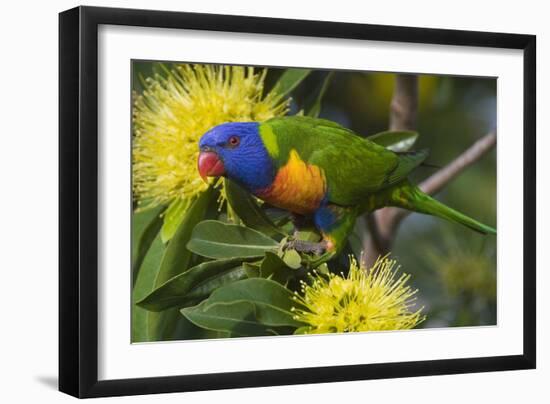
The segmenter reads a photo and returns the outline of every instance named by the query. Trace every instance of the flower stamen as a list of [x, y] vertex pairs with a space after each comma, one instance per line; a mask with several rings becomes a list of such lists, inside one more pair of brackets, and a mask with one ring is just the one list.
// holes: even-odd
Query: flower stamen
[[394, 268], [397, 262], [385, 256], [378, 259], [371, 269], [360, 268], [354, 257], [350, 257], [350, 268], [347, 277], [342, 274], [338, 275], [331, 273], [327, 276], [322, 276], [315, 274], [310, 274], [311, 281], [310, 285], [303, 283], [301, 288], [303, 296], [298, 296], [299, 307], [294, 307], [295, 318], [309, 325], [305, 333], [353, 332], [410, 329], [424, 321], [425, 316], [421, 314], [422, 308], [411, 312], [417, 291], [406, 285], [411, 276], [407, 274], [402, 274], [396, 279], [398, 267]]

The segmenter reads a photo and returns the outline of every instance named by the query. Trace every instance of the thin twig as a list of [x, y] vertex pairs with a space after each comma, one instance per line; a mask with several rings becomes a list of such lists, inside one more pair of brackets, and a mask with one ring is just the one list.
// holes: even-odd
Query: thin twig
[[422, 191], [431, 195], [438, 193], [442, 188], [459, 174], [466, 168], [476, 162], [488, 152], [496, 145], [496, 132], [491, 132], [478, 140], [471, 146], [454, 160], [446, 166], [438, 171], [420, 184], [419, 186]]

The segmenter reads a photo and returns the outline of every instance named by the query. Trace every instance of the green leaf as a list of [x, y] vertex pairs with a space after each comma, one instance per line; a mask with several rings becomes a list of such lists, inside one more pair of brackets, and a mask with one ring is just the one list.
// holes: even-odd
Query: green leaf
[[320, 234], [315, 230], [305, 230], [301, 229], [303, 230], [298, 231], [296, 235], [296, 239], [305, 241], [314, 242], [318, 242], [322, 239], [321, 238]]
[[319, 256], [314, 256], [304, 255], [302, 258], [304, 259], [306, 268], [310, 269], [314, 269], [329, 261], [334, 258], [336, 254], [333, 252], [328, 251], [323, 254]]
[[196, 326], [196, 325], [183, 316], [181, 314], [178, 309], [170, 309], [170, 311], [176, 313], [177, 317], [173, 340], [182, 340], [205, 339], [211, 339], [223, 337], [229, 337], [227, 336], [221, 336], [219, 332], [208, 330], [204, 328]]
[[301, 257], [299, 253], [295, 250], [291, 249], [286, 251], [285, 252], [283, 256], [283, 260], [287, 266], [293, 269], [299, 269], [301, 266]]
[[[162, 258], [154, 286], [158, 287], [173, 277], [187, 270], [189, 266], [192, 254], [186, 247], [195, 226], [203, 219], [211, 200], [214, 195], [212, 188], [208, 188], [190, 206], [180, 224], [176, 232], [168, 244]], [[179, 313], [177, 309], [173, 309], [160, 313], [148, 312], [148, 335], [151, 340], [169, 340], [174, 339], [176, 329], [179, 317]]]
[[293, 292], [276, 282], [267, 279], [259, 278], [251, 278], [235, 282], [218, 289], [207, 299], [208, 305], [212, 304], [233, 302], [238, 301], [248, 301], [253, 303], [256, 307], [256, 319], [263, 324], [274, 326], [300, 326], [302, 324], [294, 319], [291, 310], [292, 307], [297, 305]]
[[145, 342], [153, 340], [149, 337], [148, 330], [148, 312], [145, 310], [135, 305], [135, 302], [140, 300], [153, 290], [155, 279], [158, 273], [161, 259], [164, 252], [164, 246], [158, 233], [145, 256], [135, 282], [132, 292], [132, 300], [134, 304], [132, 306], [132, 322], [131, 326], [132, 330], [131, 342]]
[[259, 231], [269, 236], [275, 236], [279, 234], [285, 235], [286, 233], [281, 229], [276, 226], [262, 210], [252, 196], [236, 183], [230, 180], [225, 180], [225, 189], [228, 203], [237, 215], [246, 226]]
[[211, 292], [225, 283], [241, 279], [246, 276], [243, 268], [239, 267], [243, 260], [239, 258], [233, 258], [231, 259], [211, 261], [204, 262], [172, 278], [153, 291], [137, 303], [139, 306], [151, 311], [161, 311], [171, 307], [182, 307], [203, 298], [207, 297]]
[[211, 220], [207, 220], [198, 224], [193, 231], [192, 236], [186, 247], [191, 251], [199, 255], [209, 258], [230, 258], [239, 257], [243, 258], [258, 257], [262, 257], [266, 251], [276, 250], [278, 244], [276, 241], [257, 231], [243, 226], [228, 224], [222, 222]]
[[283, 73], [275, 85], [272, 91], [278, 94], [280, 98], [286, 96], [294, 89], [311, 73], [311, 69], [288, 68]]
[[212, 189], [208, 188], [191, 204], [173, 237], [169, 242], [162, 260], [158, 276], [154, 286], [159, 286], [174, 276], [180, 274], [188, 269], [188, 264], [192, 254], [186, 247], [195, 229], [199, 225], [205, 214], [211, 199], [214, 195]]
[[182, 314], [198, 326], [213, 330], [229, 332], [236, 335], [266, 335], [276, 333], [279, 327], [292, 328], [301, 326], [304, 324], [294, 319], [291, 308], [297, 305], [292, 292], [274, 281], [261, 278], [251, 278], [235, 282], [217, 289], [210, 297], [197, 306], [181, 309]]
[[327, 263], [323, 263], [318, 266], [317, 266], [316, 270], [318, 274], [327, 275], [329, 275], [330, 271], [328, 267]]
[[409, 150], [415, 143], [419, 135], [416, 131], [386, 131], [385, 132], [381, 132], [368, 137], [367, 139], [384, 147], [395, 152], [403, 152]]
[[248, 278], [260, 277], [260, 264], [258, 263], [250, 263], [244, 262], [242, 266]]
[[[243, 266], [239, 266], [231, 269], [224, 273], [219, 276], [215, 276], [207, 280], [189, 292], [188, 296], [190, 300], [201, 301], [208, 297], [212, 292], [225, 285], [233, 282], [247, 278], [246, 272]], [[244, 261], [243, 264], [247, 264]]]
[[293, 334], [296, 335], [301, 335], [308, 334], [306, 333], [310, 330], [310, 326], [303, 326], [296, 329]]
[[263, 278], [267, 278], [275, 281], [281, 284], [285, 285], [290, 278], [294, 277], [294, 271], [290, 269], [283, 259], [276, 254], [270, 252], [266, 252], [265, 257], [261, 262], [259, 276]]
[[161, 236], [164, 243], [168, 242], [174, 235], [185, 215], [186, 211], [189, 207], [189, 201], [180, 198], [176, 198], [169, 206], [166, 210], [161, 231]]
[[275, 223], [276, 227], [280, 227], [291, 221], [293, 215], [288, 211], [281, 209], [270, 207], [266, 207], [265, 204], [262, 208], [263, 213], [268, 217], [271, 222]]
[[321, 103], [324, 96], [329, 86], [334, 74], [334, 71], [330, 71], [325, 77], [318, 94], [310, 108], [307, 110], [306, 115], [316, 118], [319, 116], [321, 109]]
[[159, 206], [157, 207], [133, 213], [132, 218], [132, 283], [134, 286], [143, 261], [147, 253], [160, 229], [162, 222], [160, 215], [165, 207], [163, 206]]
[[188, 320], [198, 326], [209, 330], [227, 332], [235, 336], [255, 336], [270, 335], [269, 331], [270, 327], [263, 325], [256, 320], [256, 312], [254, 303], [245, 301], [241, 301], [211, 305], [207, 307], [207, 302], [206, 300], [197, 306], [182, 309], [181, 312]]

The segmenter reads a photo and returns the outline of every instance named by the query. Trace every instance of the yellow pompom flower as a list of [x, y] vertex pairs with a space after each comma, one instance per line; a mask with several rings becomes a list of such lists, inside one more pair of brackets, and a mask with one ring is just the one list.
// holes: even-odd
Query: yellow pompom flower
[[264, 81], [268, 70], [264, 69], [257, 71], [251, 67], [178, 64], [171, 71], [161, 65], [166, 72], [146, 79], [143, 93], [135, 97], [133, 112], [133, 185], [134, 199], [141, 203], [146, 202], [148, 206], [153, 206], [179, 198], [190, 201], [208, 186], [201, 180], [197, 170], [198, 141], [207, 130], [221, 123], [233, 121], [262, 121], [287, 113], [288, 101], [271, 92], [264, 96]]
[[396, 261], [391, 259], [386, 256], [377, 260], [371, 269], [360, 268], [354, 257], [350, 257], [350, 268], [347, 276], [331, 274], [327, 276], [314, 273], [311, 277], [311, 284], [302, 283], [302, 294], [295, 294], [295, 300], [302, 306], [293, 308], [295, 319], [307, 324], [301, 331], [308, 334], [333, 333], [393, 330], [400, 330], [413, 328], [426, 318], [421, 314], [422, 308], [413, 311], [417, 291], [406, 285], [411, 275], [403, 274], [397, 277]]

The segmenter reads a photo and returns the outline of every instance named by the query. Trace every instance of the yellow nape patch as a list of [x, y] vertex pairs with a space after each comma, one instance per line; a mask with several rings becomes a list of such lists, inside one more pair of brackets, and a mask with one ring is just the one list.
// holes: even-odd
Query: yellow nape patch
[[278, 158], [279, 154], [279, 149], [276, 137], [271, 127], [267, 124], [261, 124], [260, 127], [260, 136], [267, 150], [269, 155], [274, 159]]
[[275, 206], [300, 214], [309, 214], [316, 210], [319, 206], [326, 193], [326, 181], [324, 173], [318, 166], [307, 164], [302, 160], [296, 150], [292, 149], [288, 161], [284, 166], [280, 168], [271, 186], [267, 189], [260, 192], [257, 196], [269, 203]]

